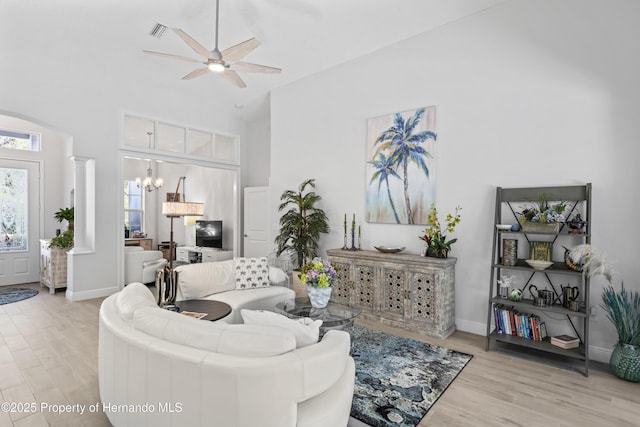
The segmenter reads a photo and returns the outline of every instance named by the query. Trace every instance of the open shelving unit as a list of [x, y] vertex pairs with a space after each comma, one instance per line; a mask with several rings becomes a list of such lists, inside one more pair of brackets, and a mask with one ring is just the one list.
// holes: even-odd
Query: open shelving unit
[[[589, 280], [583, 276], [581, 272], [570, 269], [564, 262], [555, 260], [549, 268], [542, 270], [532, 268], [526, 263], [524, 258], [518, 258], [513, 266], [502, 265], [502, 242], [505, 238], [518, 239], [518, 246], [528, 246], [534, 239], [543, 238], [550, 242], [554, 252], [565, 246], [591, 242], [591, 184], [575, 186], [516, 188], [497, 188], [496, 197], [489, 301], [487, 312], [487, 352], [497, 343], [537, 350], [539, 354], [548, 353], [565, 357], [581, 363], [584, 375], [588, 377], [589, 363]], [[517, 336], [500, 333], [495, 325], [494, 311], [497, 307], [511, 307], [519, 311], [535, 314], [551, 314], [562, 315], [581, 342], [577, 348], [565, 349], [552, 345], [547, 337], [543, 342]], [[548, 202], [567, 202], [569, 205], [566, 217], [580, 212], [585, 224], [582, 232], [578, 234], [568, 232], [568, 228], [564, 222], [557, 233], [550, 233], [498, 230], [495, 225], [510, 223], [522, 225], [517, 212], [518, 208], [536, 201], [542, 193]], [[542, 276], [554, 294], [554, 304], [550, 306], [536, 306], [532, 299], [525, 298], [519, 301], [499, 297], [497, 279], [515, 270], [527, 278], [523, 286], [518, 286], [524, 295], [534, 278]], [[569, 310], [561, 305], [562, 291], [561, 280], [570, 280], [578, 284], [582, 304], [577, 312]], [[553, 331], [556, 323], [564, 320], [546, 319], [547, 331]], [[549, 332], [550, 337], [556, 333]]]

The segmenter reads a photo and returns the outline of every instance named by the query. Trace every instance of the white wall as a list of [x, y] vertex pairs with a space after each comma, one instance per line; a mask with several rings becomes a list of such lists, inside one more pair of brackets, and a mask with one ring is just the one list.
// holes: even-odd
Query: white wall
[[[495, 187], [542, 186], [593, 183], [593, 244], [610, 257], [627, 287], [639, 288], [635, 280], [640, 274], [635, 247], [639, 234], [635, 217], [640, 205], [637, 186], [640, 176], [636, 163], [640, 133], [638, 128], [640, 59], [638, 51], [640, 8], [637, 2], [592, 0], [536, 1], [515, 0], [278, 89], [271, 94], [271, 164], [272, 210], [276, 212], [278, 196], [286, 189], [294, 189], [304, 178], [317, 178], [317, 192], [324, 197], [322, 204], [331, 222], [332, 232], [321, 241], [322, 249], [341, 247], [343, 213], [354, 213], [362, 227], [364, 249], [372, 249], [374, 244], [406, 245], [408, 252], [419, 253], [423, 243], [417, 238], [422, 226], [364, 224], [365, 192], [365, 143], [367, 118], [428, 105], [437, 105], [438, 149], [437, 206], [442, 213], [451, 212], [457, 204], [463, 206], [462, 221], [454, 234], [459, 240], [451, 254], [459, 259], [456, 268], [456, 322], [459, 329], [484, 335], [487, 313]], [[615, 331], [600, 310], [591, 332], [591, 355], [602, 360], [615, 341]], [[592, 281], [591, 299], [599, 306], [602, 279]], [[274, 232], [279, 214], [274, 214]]]
[[[2, 53], [0, 111], [6, 114], [25, 118], [58, 130], [71, 137], [73, 141], [73, 155], [95, 158], [96, 230], [94, 253], [74, 255], [70, 275], [73, 281], [67, 289], [67, 295], [74, 300], [107, 295], [117, 289], [119, 260], [117, 255], [122, 233], [118, 224], [121, 214], [122, 180], [117, 149], [122, 135], [123, 115], [129, 113], [201, 129], [215, 129], [225, 133], [242, 135], [244, 123], [230, 112], [232, 107], [218, 104], [215, 96], [207, 92], [186, 89], [184, 85], [167, 85], [165, 79], [154, 74], [134, 74], [127, 66], [129, 55], [141, 55], [129, 50], [126, 45], [109, 48], [109, 40], [100, 38], [86, 23], [99, 22], [102, 28], [120, 28], [120, 23], [114, 13], [112, 21], [97, 8], [76, 4], [84, 10], [78, 14], [60, 14], [53, 20], [45, 7], [30, 8], [30, 27], [39, 31], [24, 31], [24, 17], [11, 15], [17, 8], [3, 9], [3, 24]], [[95, 37], [96, 54], [74, 48], [74, 38], [80, 34], [84, 37]], [[51, 31], [64, 33], [69, 39], [69, 43], [51, 46], [46, 37]], [[21, 37], [9, 37], [10, 34], [21, 34]]]

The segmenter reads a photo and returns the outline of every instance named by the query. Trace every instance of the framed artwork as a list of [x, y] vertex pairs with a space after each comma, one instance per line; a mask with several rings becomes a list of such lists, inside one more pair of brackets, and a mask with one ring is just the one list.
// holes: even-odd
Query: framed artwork
[[552, 242], [531, 241], [530, 244], [530, 258], [534, 260], [547, 261], [552, 261]]
[[366, 179], [366, 221], [372, 223], [413, 224], [426, 224], [430, 207], [435, 201], [436, 179], [436, 106], [429, 106], [368, 119], [367, 124]]

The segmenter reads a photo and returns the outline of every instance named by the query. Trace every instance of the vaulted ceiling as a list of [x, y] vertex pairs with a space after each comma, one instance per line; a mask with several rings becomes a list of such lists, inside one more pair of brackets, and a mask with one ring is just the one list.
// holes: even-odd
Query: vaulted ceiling
[[[262, 45], [245, 57], [244, 61], [282, 68], [283, 72], [278, 75], [240, 73], [248, 87], [240, 90], [218, 76], [209, 74], [187, 81], [180, 79], [201, 65], [142, 54], [142, 50], [158, 51], [200, 59], [173, 31], [167, 30], [159, 40], [148, 34], [157, 22], [171, 28], [180, 28], [207, 47], [213, 50], [215, 30], [215, 0], [31, 0], [3, 0], [0, 4], [0, 32], [4, 43], [19, 41], [24, 47], [24, 55], [41, 56], [45, 62], [53, 59], [78, 61], [80, 57], [96, 66], [124, 66], [133, 78], [152, 79], [162, 85], [179, 85], [187, 91], [208, 92], [226, 104], [235, 106], [248, 118], [262, 113], [267, 106], [267, 95], [271, 89], [358, 57], [506, 1], [502, 0], [220, 0], [219, 46], [222, 50], [254, 36]], [[381, 57], [381, 66], [388, 66]]]

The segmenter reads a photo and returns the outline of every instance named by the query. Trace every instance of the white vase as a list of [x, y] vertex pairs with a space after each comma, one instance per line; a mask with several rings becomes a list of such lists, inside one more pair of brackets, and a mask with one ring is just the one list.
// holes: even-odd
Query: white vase
[[308, 294], [312, 307], [317, 308], [325, 308], [328, 304], [331, 295], [332, 287], [324, 288], [318, 288], [308, 285], [307, 290]]

